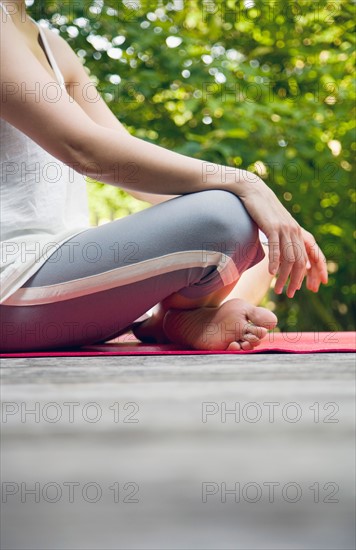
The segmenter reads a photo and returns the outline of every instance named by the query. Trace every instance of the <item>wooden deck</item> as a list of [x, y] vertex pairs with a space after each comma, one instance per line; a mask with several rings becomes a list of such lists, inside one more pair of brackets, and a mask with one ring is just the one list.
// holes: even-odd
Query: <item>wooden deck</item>
[[355, 510], [355, 354], [278, 355], [265, 354], [244, 356], [199, 356], [3, 359], [1, 363], [2, 419], [2, 525], [1, 546], [2, 550], [19, 549], [144, 549], [343, 550], [355, 548], [354, 514]]

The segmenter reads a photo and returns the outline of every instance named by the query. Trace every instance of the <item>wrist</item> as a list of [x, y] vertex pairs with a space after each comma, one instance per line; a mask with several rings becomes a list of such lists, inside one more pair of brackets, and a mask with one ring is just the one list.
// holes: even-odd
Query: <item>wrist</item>
[[267, 187], [263, 180], [256, 174], [247, 170], [235, 169], [234, 180], [232, 183], [234, 187], [234, 192], [239, 198], [243, 199], [252, 194], [257, 193], [261, 193], [263, 189]]
[[246, 170], [239, 169], [229, 166], [202, 161], [202, 184], [205, 189], [219, 189], [229, 191], [241, 198], [255, 191], [260, 192], [262, 188], [267, 186], [264, 182], [258, 175]]

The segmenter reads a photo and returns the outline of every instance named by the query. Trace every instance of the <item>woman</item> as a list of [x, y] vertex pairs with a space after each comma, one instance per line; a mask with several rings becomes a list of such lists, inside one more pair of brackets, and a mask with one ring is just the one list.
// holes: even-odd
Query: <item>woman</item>
[[[261, 262], [264, 255], [258, 236], [259, 227], [268, 238], [268, 272], [276, 277], [275, 291], [278, 295], [287, 284], [287, 295], [292, 298], [307, 275], [307, 287], [314, 292], [327, 280], [325, 259], [310, 233], [303, 230], [260, 178], [248, 172], [186, 157], [131, 136], [101, 100], [94, 101], [88, 92], [91, 82], [75, 54], [62, 38], [47, 29], [41, 29], [26, 14], [24, 0], [14, 0], [1, 3], [2, 163], [1, 201], [2, 205], [2, 350], [13, 351], [79, 346], [110, 339], [130, 329], [142, 340], [171, 341], [191, 348], [245, 350], [256, 347], [278, 320], [272, 312], [235, 298], [241, 274]], [[89, 227], [84, 181], [80, 173], [123, 188], [136, 197], [156, 205], [137, 214], [94, 228]], [[145, 320], [136, 320], [156, 304], [154, 315]]]

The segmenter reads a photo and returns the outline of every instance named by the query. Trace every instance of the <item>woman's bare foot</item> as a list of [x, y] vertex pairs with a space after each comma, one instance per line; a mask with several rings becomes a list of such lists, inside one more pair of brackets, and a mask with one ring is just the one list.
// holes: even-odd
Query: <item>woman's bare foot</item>
[[270, 311], [261, 307], [256, 307], [243, 300], [232, 299], [217, 307], [204, 307], [188, 310], [171, 309], [165, 315], [163, 322], [164, 332], [170, 342], [196, 349], [219, 350], [249, 350], [259, 345], [261, 340], [267, 335], [268, 329], [274, 328], [277, 323], [277, 317]]
[[149, 318], [145, 320], [141, 323], [136, 326], [132, 327], [132, 331], [135, 336], [142, 342], [147, 343], [156, 343], [160, 344], [165, 343], [169, 343], [169, 341], [163, 330], [163, 321], [166, 311], [161, 308], [156, 306], [156, 310]]

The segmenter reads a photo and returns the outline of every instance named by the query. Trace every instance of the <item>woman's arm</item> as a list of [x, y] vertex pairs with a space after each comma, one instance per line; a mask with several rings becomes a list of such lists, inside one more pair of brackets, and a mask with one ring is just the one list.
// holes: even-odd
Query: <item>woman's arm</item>
[[[109, 128], [125, 136], [131, 135], [112, 112], [97, 91], [95, 86], [77, 56], [64, 39], [48, 29], [44, 29], [47, 40], [56, 59], [65, 80], [68, 93], [72, 98], [94, 122], [106, 128]], [[163, 195], [134, 191], [129, 189], [127, 190], [134, 198], [153, 204], [158, 204], [179, 195]]]
[[[125, 188], [130, 192], [178, 195], [212, 189], [219, 189], [229, 191], [240, 197], [252, 217], [267, 236], [270, 244], [269, 267], [271, 273], [279, 272], [276, 288], [283, 288], [289, 276], [288, 296], [292, 297], [304, 278], [308, 258], [300, 227], [260, 178], [247, 172], [195, 159], [173, 152], [130, 135], [125, 131], [103, 126], [90, 116], [84, 106], [63, 90], [59, 86], [27, 47], [20, 33], [10, 19], [1, 22], [1, 73], [2, 95], [1, 99], [2, 117], [29, 136], [50, 153], [79, 172], [104, 182]], [[320, 272], [319, 277], [323, 281], [324, 273]]]
[[[130, 135], [116, 119], [103, 102], [99, 100], [96, 107], [88, 99], [88, 91], [83, 89], [89, 82], [82, 67], [80, 76], [78, 66], [74, 67], [74, 60], [66, 71], [69, 77], [68, 89], [72, 95], [61, 89], [27, 46], [20, 33], [9, 17], [1, 20], [1, 76], [2, 90], [1, 105], [3, 118], [29, 136], [50, 153], [79, 172], [109, 184], [118, 185], [131, 191], [168, 195], [177, 195], [211, 189], [222, 189], [238, 194], [251, 184], [246, 177], [246, 172], [196, 159], [173, 152]], [[65, 63], [69, 60], [66, 52]]]
[[60, 87], [28, 48], [21, 35], [9, 17], [5, 22], [1, 21], [1, 43], [2, 117], [21, 131], [28, 135], [51, 154], [83, 174], [99, 179], [103, 182], [121, 186], [128, 189], [152, 193], [175, 194], [199, 191], [205, 188], [213, 188], [214, 177], [210, 177], [206, 186], [201, 179], [202, 161], [177, 154], [132, 136], [127, 132], [103, 126], [87, 114], [81, 105]]

